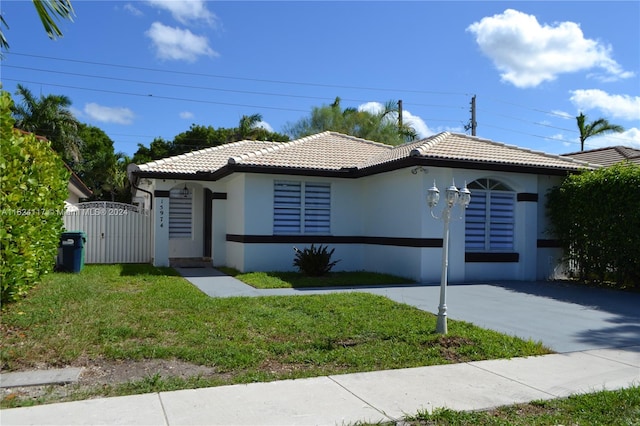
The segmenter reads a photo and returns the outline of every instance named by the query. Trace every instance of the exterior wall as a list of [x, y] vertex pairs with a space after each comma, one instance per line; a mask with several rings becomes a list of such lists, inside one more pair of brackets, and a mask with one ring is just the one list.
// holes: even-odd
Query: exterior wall
[[[441, 193], [441, 203], [433, 211], [439, 217], [444, 203], [444, 193], [454, 178], [457, 186], [483, 178], [500, 180], [525, 197], [515, 203], [515, 251], [519, 256], [518, 260], [472, 262], [466, 261], [464, 216], [459, 206], [453, 207], [450, 225], [449, 260], [449, 282], [468, 282], [492, 280], [531, 280], [548, 278], [557, 267], [560, 251], [555, 247], [539, 247], [539, 240], [548, 239], [544, 204], [546, 191], [560, 182], [561, 178], [514, 173], [413, 167], [356, 179], [236, 173], [216, 182], [187, 182], [187, 187], [194, 190], [193, 235], [189, 241], [156, 241], [157, 246], [168, 245], [169, 257], [202, 257], [204, 237], [204, 188], [226, 194], [226, 199], [212, 200], [212, 256], [214, 265], [232, 267], [242, 271], [293, 270], [294, 245], [300, 248], [311, 246], [309, 238], [300, 243], [285, 242], [296, 239], [273, 235], [274, 180], [286, 180], [308, 182], [329, 182], [331, 186], [331, 237], [348, 239], [323, 244], [335, 249], [334, 260], [341, 260], [334, 269], [348, 271], [363, 270], [390, 273], [425, 282], [439, 282], [441, 277], [443, 221], [432, 217], [426, 203], [426, 193], [435, 182]], [[184, 187], [184, 180], [158, 180], [144, 188], [150, 191]], [[138, 192], [144, 204], [148, 196]]]
[[537, 215], [538, 225], [538, 240], [549, 241], [551, 247], [537, 247], [537, 267], [536, 280], [546, 280], [564, 277], [566, 265], [562, 261], [563, 252], [557, 245], [554, 247], [553, 235], [550, 232], [550, 226], [546, 211], [547, 192], [553, 187], [561, 184], [564, 179], [560, 177], [540, 176], [538, 180], [540, 198], [539, 198]]

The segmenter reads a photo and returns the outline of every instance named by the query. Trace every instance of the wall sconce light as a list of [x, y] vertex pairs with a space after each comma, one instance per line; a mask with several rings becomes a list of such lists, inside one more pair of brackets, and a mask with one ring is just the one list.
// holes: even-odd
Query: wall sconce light
[[190, 192], [188, 188], [185, 183], [183, 190], [182, 188], [181, 191], [181, 193], [184, 198], [187, 198], [190, 194]]

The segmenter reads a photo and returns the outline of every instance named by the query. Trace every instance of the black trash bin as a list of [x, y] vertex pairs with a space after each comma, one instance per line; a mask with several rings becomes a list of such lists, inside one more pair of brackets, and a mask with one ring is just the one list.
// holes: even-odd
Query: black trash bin
[[84, 247], [86, 240], [86, 234], [80, 230], [61, 233], [60, 246], [62, 253], [60, 266], [63, 271], [77, 273], [83, 269], [85, 256], [84, 251]]

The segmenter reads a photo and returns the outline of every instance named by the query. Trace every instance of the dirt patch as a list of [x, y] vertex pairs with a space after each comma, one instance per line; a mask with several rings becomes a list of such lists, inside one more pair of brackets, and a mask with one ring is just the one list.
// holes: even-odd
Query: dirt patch
[[440, 347], [440, 352], [442, 357], [453, 363], [457, 363], [464, 362], [468, 361], [467, 357], [459, 355], [459, 348], [465, 346], [473, 346], [475, 343], [471, 340], [463, 337], [449, 336], [440, 336], [437, 341], [437, 343]]
[[[78, 360], [70, 367], [82, 367], [83, 370], [77, 383], [62, 385], [30, 386], [26, 387], [0, 388], [0, 395], [5, 402], [14, 399], [38, 399], [44, 397], [51, 403], [58, 399], [63, 399], [72, 392], [87, 391], [106, 386], [111, 386], [133, 381], [137, 381], [149, 378], [178, 378], [187, 379], [193, 377], [213, 378], [224, 376], [213, 367], [197, 365], [177, 360], [161, 360], [156, 359], [139, 361], [125, 360], [121, 361], [101, 360]], [[46, 368], [42, 366], [38, 368]]]

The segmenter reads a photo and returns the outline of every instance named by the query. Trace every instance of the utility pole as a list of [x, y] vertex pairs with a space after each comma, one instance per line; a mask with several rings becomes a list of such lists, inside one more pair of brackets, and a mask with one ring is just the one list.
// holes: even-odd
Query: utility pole
[[400, 100], [398, 102], [398, 128], [401, 129], [402, 129], [403, 125], [403, 102], [404, 101]]
[[476, 95], [473, 95], [471, 101], [471, 107], [470, 111], [471, 113], [471, 117], [470, 122], [466, 125], [464, 127], [466, 131], [471, 130], [471, 134], [472, 136], [476, 136], [476, 130], [477, 126], [476, 117]]

